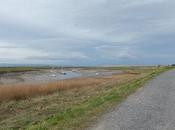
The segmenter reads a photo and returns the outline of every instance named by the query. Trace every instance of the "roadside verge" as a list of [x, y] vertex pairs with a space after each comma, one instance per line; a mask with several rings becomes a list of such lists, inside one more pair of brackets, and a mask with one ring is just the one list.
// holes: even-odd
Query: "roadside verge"
[[29, 130], [41, 130], [54, 129], [65, 130], [74, 129], [78, 130], [80, 129], [84, 129], [91, 123], [99, 117], [109, 109], [119, 104], [120, 103], [130, 95], [138, 90], [138, 88], [142, 87], [145, 83], [159, 74], [170, 69], [169, 67], [162, 67], [156, 69], [145, 76], [136, 80], [131, 81], [131, 82], [116, 87], [112, 87], [100, 95], [97, 96], [89, 99], [89, 100], [73, 107], [71, 109], [67, 109], [66, 111], [59, 112], [42, 121], [41, 121], [36, 124], [29, 125], [27, 128]]

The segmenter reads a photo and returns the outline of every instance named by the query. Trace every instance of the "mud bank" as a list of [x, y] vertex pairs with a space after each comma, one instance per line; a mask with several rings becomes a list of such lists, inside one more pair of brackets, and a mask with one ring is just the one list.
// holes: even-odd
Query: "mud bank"
[[113, 74], [119, 74], [123, 72], [119, 70], [112, 71], [106, 70], [88, 70], [84, 69], [70, 70], [69, 69], [62, 71], [64, 70], [56, 69], [52, 70], [48, 69], [46, 70], [39, 71], [27, 72], [9, 73], [4, 74], [0, 74], [0, 85], [24, 83], [31, 83], [29, 84], [41, 83], [53, 81], [60, 80], [76, 78], [83, 77], [88, 77], [105, 76], [109, 76]]

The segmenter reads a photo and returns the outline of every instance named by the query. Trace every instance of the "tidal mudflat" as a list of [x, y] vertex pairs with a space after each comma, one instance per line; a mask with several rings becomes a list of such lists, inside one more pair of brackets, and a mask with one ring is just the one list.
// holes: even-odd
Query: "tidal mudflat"
[[15, 84], [22, 83], [31, 83], [29, 84], [42, 83], [49, 82], [59, 80], [63, 80], [68, 79], [77, 78], [84, 77], [82, 78], [89, 77], [94, 77], [109, 76], [113, 74], [119, 74], [123, 72], [120, 70], [112, 70], [114, 71], [108, 70], [96, 70], [94, 69], [90, 70], [82, 69], [78, 69], [74, 70], [66, 69], [64, 71], [60, 69], [44, 69], [46, 70], [36, 71], [24, 72], [20, 72], [10, 73], [0, 74], [0, 84], [3, 85]]

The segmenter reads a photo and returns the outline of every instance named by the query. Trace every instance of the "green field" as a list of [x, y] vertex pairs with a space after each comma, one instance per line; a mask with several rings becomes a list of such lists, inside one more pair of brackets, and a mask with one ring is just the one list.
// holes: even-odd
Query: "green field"
[[0, 67], [0, 74], [9, 73], [20, 72], [33, 71], [39, 70], [39, 68], [31, 67]]

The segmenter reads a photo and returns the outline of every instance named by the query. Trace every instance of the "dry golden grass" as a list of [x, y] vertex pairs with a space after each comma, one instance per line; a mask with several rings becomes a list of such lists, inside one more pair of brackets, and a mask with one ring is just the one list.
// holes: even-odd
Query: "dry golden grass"
[[91, 86], [97, 86], [101, 84], [107, 83], [111, 83], [115, 82], [119, 83], [126, 82], [128, 78], [129, 81], [132, 77], [135, 77], [135, 74], [118, 74], [120, 75], [115, 75], [106, 77], [92, 78], [81, 78], [73, 79], [58, 81], [53, 82], [45, 84], [21, 84], [0, 86], [0, 102], [11, 100], [15, 100], [24, 99], [31, 97], [45, 95], [53, 93], [57, 91], [67, 90], [77, 88]]

